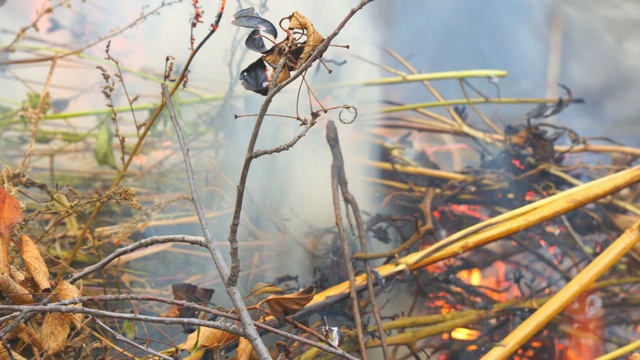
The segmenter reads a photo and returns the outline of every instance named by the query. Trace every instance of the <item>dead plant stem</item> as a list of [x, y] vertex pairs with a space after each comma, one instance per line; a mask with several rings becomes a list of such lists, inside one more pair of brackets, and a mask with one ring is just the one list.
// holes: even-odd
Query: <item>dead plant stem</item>
[[[332, 120], [327, 123], [326, 138], [331, 150], [333, 158], [332, 169], [332, 190], [334, 185], [338, 185], [345, 203], [345, 212], [348, 213], [352, 212], [356, 224], [358, 240], [360, 244], [361, 252], [368, 253], [366, 233], [358, 204], [355, 198], [348, 190], [348, 183], [344, 167], [344, 161], [341, 150], [336, 126]], [[383, 354], [385, 360], [389, 359], [389, 350], [386, 343], [386, 334], [383, 330], [379, 307], [376, 300], [376, 296], [373, 281], [374, 277], [369, 261], [365, 260], [364, 264], [367, 277], [366, 282], [372, 309], [372, 313], [377, 326]], [[341, 217], [339, 215], [339, 203], [336, 212], [336, 224]], [[350, 279], [352, 282], [351, 287], [355, 292], [355, 280]], [[343, 226], [339, 226], [338, 231], [342, 229], [344, 237], [344, 230]], [[351, 263], [350, 257], [346, 257], [346, 262]], [[336, 194], [334, 194], [334, 208], [336, 208], [335, 200]], [[344, 238], [342, 242], [346, 242], [346, 238]]]
[[[221, 251], [210, 230], [200, 200], [195, 182], [195, 178], [191, 164], [188, 148], [173, 106], [167, 85], [164, 82], [161, 86], [163, 95], [165, 99], [171, 120], [174, 126], [183, 155], [187, 177], [191, 194], [191, 198], [205, 238], [209, 245], [209, 249], [218, 272], [223, 281], [225, 289], [233, 304], [243, 325], [245, 334], [259, 358], [265, 360], [270, 359], [270, 355], [268, 350], [253, 324], [253, 322], [244, 302], [243, 298], [239, 290], [236, 286], [237, 282], [229, 282], [230, 271], [225, 261]], [[239, 258], [234, 259], [239, 263]]]
[[[359, 351], [362, 359], [367, 360], [366, 349], [360, 308], [355, 280], [355, 273], [351, 259], [351, 253], [341, 214], [341, 208], [339, 196], [339, 180], [340, 164], [337, 157], [334, 155], [331, 167], [331, 185], [336, 227], [340, 240], [350, 285], [349, 290], [359, 346]], [[339, 150], [333, 150], [339, 146], [337, 135], [337, 131], [332, 121], [328, 121], [327, 128], [326, 139], [333, 153]], [[329, 124], [332, 124], [331, 128]]]
[[236, 285], [240, 271], [240, 266], [238, 258], [238, 241], [237, 237], [240, 221], [246, 184], [251, 164], [255, 158], [253, 154], [262, 124], [274, 97], [284, 88], [304, 74], [304, 72], [310, 68], [312, 64], [324, 54], [332, 40], [337, 36], [344, 27], [355, 14], [372, 0], [361, 0], [345, 17], [337, 26], [335, 30], [315, 49], [313, 53], [298, 69], [290, 78], [277, 85], [276, 82], [283, 68], [286, 57], [283, 56], [272, 78], [269, 91], [264, 100], [259, 110], [249, 142], [237, 187], [237, 192], [234, 213], [230, 226], [228, 240], [230, 245], [231, 265], [231, 272], [228, 280], [231, 285]]

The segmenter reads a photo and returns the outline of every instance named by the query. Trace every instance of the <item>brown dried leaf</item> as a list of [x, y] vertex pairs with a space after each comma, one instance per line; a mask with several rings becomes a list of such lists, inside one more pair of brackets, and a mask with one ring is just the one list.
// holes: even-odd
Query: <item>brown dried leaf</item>
[[10, 339], [15, 336], [21, 340], [25, 343], [30, 344], [40, 350], [43, 350], [43, 345], [38, 335], [29, 327], [22, 323], [20, 323], [15, 327], [14, 327], [8, 335]]
[[22, 213], [19, 202], [3, 188], [0, 188], [0, 238], [4, 239], [8, 239], [11, 234], [13, 225], [23, 221]]
[[13, 226], [23, 221], [22, 213], [19, 202], [3, 188], [0, 188], [0, 271], [5, 272], [9, 272], [9, 260], [8, 251], [10, 242], [10, 238]]
[[[263, 60], [270, 66], [275, 70], [280, 62], [282, 55], [276, 52], [273, 52], [264, 56], [263, 55]], [[289, 67], [285, 65], [282, 70], [277, 79], [276, 83], [279, 84], [287, 80], [290, 76], [290, 72]], [[271, 77], [275, 73], [270, 73], [269, 78], [269, 85], [271, 82]]]
[[180, 313], [178, 305], [173, 305], [168, 311], [164, 313], [160, 313], [159, 317], [175, 318], [179, 317]]
[[2, 346], [0, 346], [0, 360], [8, 360], [12, 359], [19, 360], [27, 360], [15, 351], [11, 351], [11, 355], [7, 350], [7, 349]]
[[[65, 281], [61, 281], [55, 289], [54, 293], [59, 300], [68, 300], [77, 298], [81, 296], [81, 292], [73, 285]], [[82, 322], [83, 314], [78, 313], [76, 314], [64, 314], [68, 319], [69, 321], [74, 323], [78, 328]], [[75, 304], [69, 306], [81, 307], [81, 304]]]
[[49, 292], [51, 288], [49, 281], [49, 272], [46, 264], [36, 244], [29, 236], [22, 234], [20, 237], [22, 245], [21, 251], [21, 255], [24, 260], [27, 269], [32, 276], [34, 282], [39, 290], [43, 292]]
[[246, 296], [245, 301], [253, 297], [265, 294], [283, 293], [283, 289], [272, 284], [264, 282], [258, 282], [253, 288], [250, 293]]
[[294, 12], [290, 17], [290, 21], [289, 26], [290, 29], [296, 29], [305, 30], [305, 34], [307, 38], [305, 43], [305, 47], [299, 59], [299, 64], [304, 63], [311, 55], [317, 46], [318, 46], [325, 40], [315, 29], [313, 24], [308, 19], [298, 12]]
[[41, 341], [44, 345], [44, 350], [50, 355], [56, 354], [64, 350], [67, 340], [68, 335], [71, 329], [68, 319], [63, 313], [56, 313], [52, 312], [47, 314], [39, 332]]
[[9, 269], [9, 274], [12, 279], [17, 283], [22, 286], [22, 287], [27, 288], [29, 281], [29, 274], [28, 274], [22, 270], [10, 264]]
[[236, 360], [250, 360], [253, 350], [253, 348], [250, 342], [246, 338], [240, 337], [239, 342], [236, 352]]
[[293, 294], [281, 295], [273, 295], [262, 301], [257, 305], [267, 304], [272, 314], [279, 319], [283, 319], [287, 316], [295, 314], [314, 298], [315, 294], [315, 286], [310, 286]]
[[33, 298], [31, 294], [24, 288], [15, 282], [7, 273], [2, 273], [4, 274], [0, 274], [0, 291], [13, 302], [20, 305], [25, 304], [33, 303]]
[[237, 336], [227, 332], [217, 329], [215, 329], [200, 327], [200, 331], [196, 331], [190, 334], [183, 345], [182, 349], [191, 352], [191, 351], [196, 343], [198, 344], [198, 349], [210, 348], [211, 349], [216, 349], [236, 339]]

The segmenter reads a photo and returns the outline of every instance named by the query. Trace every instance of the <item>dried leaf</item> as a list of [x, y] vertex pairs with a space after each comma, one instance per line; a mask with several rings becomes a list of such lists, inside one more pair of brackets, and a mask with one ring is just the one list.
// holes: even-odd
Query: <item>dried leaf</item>
[[[65, 281], [61, 281], [55, 289], [54, 292], [58, 299], [63, 300], [68, 300], [77, 298], [81, 296], [81, 292], [73, 285]], [[80, 326], [83, 318], [83, 314], [78, 313], [76, 314], [62, 314], [67, 317], [69, 321], [73, 322], [76, 326]], [[69, 305], [72, 306], [81, 307], [81, 304]]]
[[182, 347], [183, 350], [191, 351], [196, 343], [198, 344], [197, 349], [216, 349], [236, 339], [237, 336], [221, 330], [201, 327], [199, 331], [194, 332], [189, 335]]
[[20, 305], [25, 304], [33, 303], [33, 298], [31, 294], [24, 288], [15, 282], [7, 273], [2, 273], [4, 274], [0, 274], [0, 291], [13, 302]]
[[11, 351], [11, 355], [7, 350], [7, 349], [2, 346], [0, 346], [0, 360], [8, 360], [12, 359], [19, 360], [27, 360], [15, 351]]
[[67, 342], [67, 338], [70, 331], [70, 325], [68, 319], [64, 315], [66, 314], [52, 312], [47, 314], [39, 332], [41, 341], [44, 345], [44, 350], [50, 355], [52, 355], [63, 351]]
[[28, 287], [29, 279], [29, 274], [28, 274], [22, 270], [12, 265], [9, 265], [9, 274], [12, 279], [17, 283], [23, 287], [26, 288]]
[[2, 188], [0, 188], [0, 271], [5, 272], [9, 272], [9, 264], [8, 249], [10, 241], [10, 237], [13, 230], [13, 226], [18, 223], [22, 222], [23, 218], [19, 202], [10, 194]]
[[21, 255], [24, 260], [27, 269], [32, 276], [34, 282], [39, 290], [43, 292], [49, 292], [51, 288], [49, 281], [49, 272], [46, 264], [37, 246], [29, 236], [22, 234], [20, 237], [22, 245], [21, 251]]
[[260, 58], [251, 64], [240, 73], [240, 81], [242, 86], [246, 89], [260, 94], [266, 96], [268, 92], [268, 88], [269, 80], [267, 73], [268, 73], [267, 67], [264, 61]]
[[234, 15], [234, 19], [231, 23], [234, 25], [239, 26], [246, 27], [254, 29], [245, 40], [245, 45], [248, 49], [262, 53], [266, 53], [270, 50], [267, 46], [261, 33], [263, 32], [271, 36], [275, 42], [277, 35], [277, 29], [271, 22], [261, 17], [259, 13], [253, 8], [248, 8], [239, 11]]
[[265, 294], [282, 293], [283, 289], [272, 284], [264, 282], [258, 282], [253, 288], [250, 293], [246, 296], [245, 301], [253, 297]]
[[250, 342], [245, 338], [241, 337], [239, 340], [238, 346], [236, 350], [236, 360], [249, 360], [251, 359], [251, 355], [253, 351], [253, 348]]
[[311, 55], [317, 46], [321, 44], [325, 40], [315, 29], [312, 23], [308, 19], [298, 12], [294, 12], [290, 17], [290, 21], [289, 26], [290, 29], [296, 29], [305, 30], [305, 34], [307, 38], [304, 45], [304, 50], [299, 59], [299, 63], [304, 63]]
[[37, 333], [29, 327], [22, 323], [20, 323], [15, 327], [14, 327], [8, 335], [17, 337], [25, 343], [30, 344], [34, 346], [39, 350], [43, 350], [43, 345]]
[[[185, 301], [197, 304], [197, 305], [206, 306], [210, 304], [214, 289], [205, 288], [186, 283], [181, 283], [177, 284], [173, 284], [172, 288], [174, 299]], [[168, 317], [168, 315], [174, 315], [173, 317], [188, 318], [195, 318], [200, 315], [198, 310], [176, 305], [166, 313], [164, 315]], [[191, 333], [197, 329], [192, 325], [183, 325], [183, 329], [185, 333]], [[178, 314], [176, 316], [175, 314], [176, 310]]]
[[266, 303], [269, 307], [271, 314], [280, 319], [283, 319], [287, 316], [295, 314], [314, 298], [315, 294], [315, 286], [310, 286], [293, 294], [281, 295], [273, 295], [260, 302], [259, 305]]
[[22, 212], [19, 202], [10, 194], [4, 189], [0, 188], [0, 237], [4, 239], [10, 237], [12, 230], [12, 226], [23, 221]]
[[[280, 62], [282, 55], [274, 52], [263, 56], [263, 60], [273, 68], [273, 71], [267, 75], [268, 77], [268, 83], [270, 83], [275, 70]], [[290, 70], [288, 66], [284, 66], [277, 79], [276, 83], [279, 84], [289, 79], [290, 75]]]

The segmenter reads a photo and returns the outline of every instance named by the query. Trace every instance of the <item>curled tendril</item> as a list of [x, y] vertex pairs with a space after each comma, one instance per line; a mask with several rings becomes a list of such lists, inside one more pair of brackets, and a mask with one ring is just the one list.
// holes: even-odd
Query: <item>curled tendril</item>
[[[348, 105], [344, 105], [342, 110], [339, 113], [339, 121], [344, 124], [352, 124], [356, 119], [358, 115], [358, 111], [356, 107]], [[342, 116], [344, 110], [347, 110], [348, 113], [352, 115], [352, 119], [344, 119]]]

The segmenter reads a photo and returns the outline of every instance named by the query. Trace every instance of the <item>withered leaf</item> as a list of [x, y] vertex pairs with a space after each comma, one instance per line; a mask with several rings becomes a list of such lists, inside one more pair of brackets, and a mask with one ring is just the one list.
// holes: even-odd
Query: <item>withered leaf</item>
[[[77, 298], [81, 296], [81, 292], [72, 284], [71, 284], [66, 281], [60, 281], [60, 282], [55, 289], [54, 293], [59, 300], [68, 300]], [[63, 314], [68, 321], [73, 322], [76, 326], [80, 326], [83, 318], [83, 314], [78, 313], [76, 314]], [[71, 306], [81, 307], [83, 304], [75, 304]]]
[[39, 336], [43, 344], [45, 351], [50, 355], [56, 354], [64, 350], [67, 341], [67, 337], [70, 332], [70, 325], [68, 319], [64, 315], [66, 314], [53, 312], [47, 314], [39, 332]]
[[295, 29], [304, 30], [306, 35], [307, 39], [304, 44], [305, 45], [304, 50], [299, 59], [299, 63], [304, 63], [311, 55], [317, 46], [318, 46], [325, 40], [315, 29], [313, 24], [303, 15], [296, 11], [290, 17], [289, 29]]
[[262, 58], [259, 58], [251, 64], [240, 73], [240, 81], [242, 86], [246, 89], [257, 93], [266, 96], [268, 92], [269, 79], [266, 65]]
[[182, 347], [183, 350], [191, 351], [196, 343], [198, 344], [198, 349], [216, 349], [236, 339], [237, 336], [221, 330], [201, 327], [199, 332], [197, 331], [190, 334]]
[[13, 226], [18, 223], [22, 222], [23, 218], [19, 202], [10, 194], [2, 188], [0, 188], [0, 238], [4, 239], [8, 239], [11, 234]]
[[254, 29], [245, 40], [245, 45], [248, 49], [262, 53], [265, 53], [269, 51], [271, 47], [268, 48], [261, 33], [263, 32], [273, 37], [274, 42], [277, 37], [277, 29], [271, 22], [261, 17], [259, 13], [252, 7], [241, 10], [234, 14], [234, 19], [231, 23], [234, 25], [239, 26], [246, 27]]
[[32, 276], [34, 282], [39, 290], [43, 292], [49, 292], [51, 288], [49, 281], [49, 272], [46, 264], [36, 244], [29, 236], [23, 234], [20, 236], [21, 242], [21, 255], [24, 260], [27, 269]]
[[241, 337], [239, 340], [238, 346], [236, 350], [236, 360], [249, 360], [251, 359], [251, 355], [253, 351], [253, 348], [250, 342], [245, 338]]
[[[181, 283], [177, 284], [173, 284], [172, 288], [174, 299], [190, 302], [203, 306], [210, 304], [211, 298], [214, 292], [214, 289], [210, 289], [196, 286], [196, 285], [185, 283]], [[171, 310], [163, 316], [174, 315], [171, 317], [176, 317], [175, 313], [177, 312], [177, 317], [184, 318], [189, 318], [196, 317], [200, 314], [198, 310], [175, 305]], [[183, 325], [184, 333], [190, 333], [197, 329], [191, 325]]]
[[246, 296], [245, 301], [253, 297], [269, 293], [269, 294], [278, 293], [282, 293], [283, 289], [272, 284], [264, 282], [258, 282], [253, 288], [250, 293]]
[[26, 288], [28, 287], [29, 279], [29, 274], [28, 274], [22, 270], [10, 264], [9, 269], [9, 274], [12, 279], [17, 283], [23, 287]]
[[2, 346], [0, 346], [0, 360], [8, 360], [12, 359], [19, 360], [26, 360], [26, 358], [25, 358], [15, 351], [11, 351], [11, 354], [9, 354], [8, 350]]
[[19, 202], [10, 194], [2, 188], [0, 188], [0, 271], [5, 272], [9, 272], [9, 251], [10, 237], [13, 230], [13, 226], [23, 221], [22, 213]]
[[20, 305], [25, 304], [33, 303], [33, 298], [31, 294], [24, 288], [15, 282], [7, 273], [2, 273], [4, 274], [0, 274], [0, 291], [13, 302]]
[[268, 306], [270, 311], [276, 318], [283, 319], [287, 316], [295, 314], [314, 298], [315, 294], [315, 286], [310, 286], [293, 294], [281, 295], [273, 295], [260, 302], [259, 305], [266, 303]]
[[201, 305], [205, 305], [210, 303], [212, 296], [215, 291], [214, 289], [199, 287], [195, 285], [187, 283], [172, 284], [172, 288], [174, 299], [186, 301], [195, 303]]

